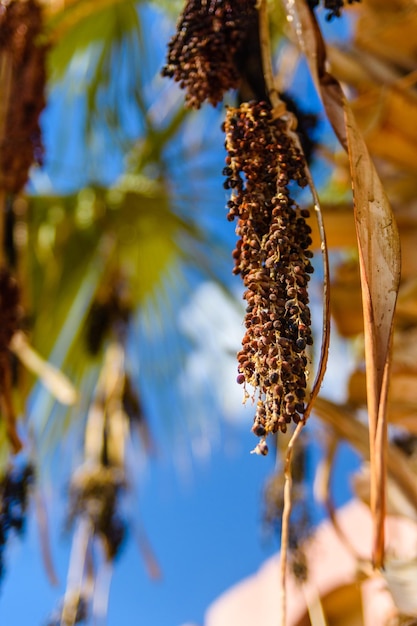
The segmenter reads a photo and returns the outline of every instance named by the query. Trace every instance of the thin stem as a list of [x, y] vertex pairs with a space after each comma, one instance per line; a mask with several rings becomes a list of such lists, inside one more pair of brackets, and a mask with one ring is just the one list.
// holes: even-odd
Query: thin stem
[[330, 277], [328, 253], [324, 224], [319, 199], [299, 138], [295, 131], [297, 124], [297, 119], [293, 114], [287, 111], [285, 103], [281, 99], [275, 85], [273, 70], [268, 17], [266, 0], [260, 0], [258, 5], [259, 21], [259, 31], [264, 77], [268, 93], [273, 109], [274, 118], [285, 117], [287, 124], [287, 132], [299, 152], [304, 158], [304, 171], [312, 196], [320, 236], [324, 278], [323, 285], [323, 306], [322, 339], [319, 364], [303, 420], [298, 424], [288, 444], [285, 464], [284, 505], [282, 520], [280, 573], [281, 625], [285, 626], [286, 620], [286, 575], [290, 518], [292, 505], [291, 498], [292, 481], [291, 464], [294, 445], [309, 414], [320, 389], [323, 380], [327, 365], [330, 336]]
[[263, 71], [267, 92], [274, 110], [274, 117], [280, 117], [286, 113], [287, 113], [286, 105], [281, 99], [278, 91], [275, 85], [274, 73], [273, 73], [271, 49], [269, 30], [269, 24], [266, 0], [260, 0], [258, 5], [259, 27], [259, 31], [261, 51]]
[[350, 553], [352, 557], [356, 562], [359, 570], [368, 576], [372, 576], [372, 569], [368, 563], [358, 553], [354, 547], [350, 539], [346, 534], [340, 525], [336, 514], [336, 510], [333, 502], [330, 485], [335, 458], [339, 443], [339, 437], [333, 432], [331, 440], [328, 445], [324, 460], [321, 465], [320, 469], [321, 479], [321, 486], [319, 499], [324, 505], [330, 521], [336, 534], [344, 546]]
[[313, 600], [309, 597], [304, 584], [303, 588], [305, 601], [306, 603], [309, 618], [312, 626], [328, 626], [325, 614], [319, 593], [317, 592]]
[[[318, 367], [304, 416], [304, 421], [308, 418], [321, 387], [323, 381], [327, 366], [330, 341], [330, 271], [328, 249], [322, 211], [319, 198], [306, 160], [304, 170], [312, 196], [314, 204], [314, 208], [320, 236], [323, 271], [323, 299], [322, 322], [322, 337], [319, 361]], [[299, 139], [296, 133], [292, 132], [293, 137], [299, 150], [302, 150]]]
[[122, 344], [118, 342], [112, 342], [106, 349], [103, 366], [101, 370], [92, 402], [89, 409], [85, 434], [85, 459], [95, 464], [100, 464], [103, 452], [103, 434], [109, 414], [111, 417], [111, 425], [108, 434], [107, 446], [111, 456], [112, 464], [122, 468], [124, 461], [126, 432], [124, 414], [121, 410], [123, 387], [125, 379], [125, 353]]
[[[315, 404], [315, 412], [320, 419], [331, 426], [339, 438], [345, 439], [358, 450], [365, 460], [369, 460], [370, 456], [369, 443], [369, 435], [368, 428], [354, 417], [348, 407], [335, 404], [329, 400], [322, 398], [318, 398]], [[417, 487], [415, 479], [415, 474], [411, 471], [408, 463], [404, 456], [392, 446], [388, 446], [387, 453], [387, 464], [389, 475], [397, 484], [409, 501], [412, 506], [417, 510]]]
[[77, 399], [77, 392], [74, 386], [64, 374], [42, 358], [30, 345], [26, 337], [22, 331], [17, 331], [13, 336], [9, 344], [9, 348], [25, 366], [28, 370], [32, 372], [42, 381], [44, 385], [59, 402], [66, 405], [74, 405]]
[[330, 273], [328, 251], [324, 222], [319, 198], [299, 137], [295, 131], [297, 124], [297, 119], [293, 114], [287, 111], [285, 103], [280, 99], [278, 90], [276, 89], [272, 65], [272, 58], [269, 31], [269, 26], [266, 0], [260, 0], [258, 9], [259, 15], [259, 29], [263, 68], [265, 81], [273, 109], [274, 118], [285, 117], [287, 122], [287, 131], [298, 151], [304, 158], [304, 171], [312, 197], [320, 238], [323, 269], [323, 301], [322, 338], [319, 362], [316, 375], [304, 416], [304, 422], [308, 418], [323, 381], [327, 365], [330, 340]]
[[281, 544], [280, 563], [280, 577], [279, 581], [280, 595], [280, 626], [286, 626], [287, 601], [286, 594], [286, 575], [288, 556], [290, 518], [292, 507], [292, 458], [295, 444], [305, 423], [300, 422], [297, 426], [288, 444], [286, 454], [284, 474], [285, 479], [284, 486], [284, 502], [282, 518]]
[[90, 522], [86, 517], [82, 517], [80, 521], [73, 541], [67, 578], [67, 582], [60, 622], [60, 626], [74, 626], [76, 618], [76, 613], [83, 589], [83, 582], [88, 548], [92, 535], [92, 530]]
[[113, 566], [112, 561], [104, 560], [99, 567], [96, 578], [94, 582], [94, 587], [92, 607], [92, 611], [94, 622], [94, 626], [105, 626], [106, 622], [106, 617], [108, 610], [108, 604], [110, 593], [110, 589], [113, 572]]
[[54, 586], [58, 586], [59, 582], [54, 565], [50, 547], [50, 543], [49, 539], [50, 535], [47, 510], [45, 501], [39, 485], [36, 486], [34, 496], [36, 516], [38, 527], [39, 539], [41, 554], [46, 573], [50, 583]]

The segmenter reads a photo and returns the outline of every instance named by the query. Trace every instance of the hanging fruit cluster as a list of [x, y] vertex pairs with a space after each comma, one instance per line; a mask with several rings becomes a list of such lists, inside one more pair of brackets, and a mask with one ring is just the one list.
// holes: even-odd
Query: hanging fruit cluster
[[238, 382], [249, 384], [259, 391], [253, 432], [260, 437], [279, 431], [285, 432], [289, 423], [301, 421], [305, 410], [307, 354], [306, 346], [312, 344], [311, 325], [307, 288], [313, 268], [310, 261], [311, 230], [306, 221], [309, 211], [300, 208], [290, 196], [289, 185], [294, 181], [303, 188], [307, 183], [304, 172], [304, 158], [288, 134], [286, 122], [280, 119], [273, 119], [271, 107], [264, 103], [244, 103], [238, 109], [228, 108], [224, 129], [226, 134], [227, 165], [224, 172], [227, 177], [225, 187], [232, 189], [228, 218], [238, 220], [236, 231], [239, 237], [233, 256], [235, 261], [234, 273], [241, 275], [246, 289], [244, 295], [247, 305], [245, 320], [246, 331], [242, 349], [238, 355], [239, 369]]
[[255, 0], [188, 0], [179, 20], [176, 33], [169, 43], [167, 63], [162, 71], [163, 75], [174, 79], [179, 82], [181, 87], [186, 89], [186, 101], [189, 107], [199, 108], [205, 100], [215, 105], [221, 101], [225, 92], [238, 86], [240, 77], [235, 58], [244, 43], [247, 32], [256, 16]]
[[267, 455], [266, 436], [270, 433], [285, 432], [289, 424], [303, 422], [306, 405], [308, 369], [307, 348], [312, 344], [311, 321], [307, 288], [313, 268], [311, 264], [309, 212], [299, 207], [290, 194], [290, 189], [307, 186], [305, 157], [290, 130], [283, 101], [284, 117], [277, 118], [267, 96], [268, 90], [264, 82], [260, 39], [252, 34], [258, 32], [259, 22], [256, 3], [245, 0], [188, 0], [179, 21], [177, 31], [169, 45], [167, 64], [162, 71], [163, 75], [173, 77], [185, 89], [187, 105], [197, 108], [206, 100], [214, 105], [221, 101], [226, 90], [239, 87], [248, 81], [239, 60], [246, 45], [250, 41], [262, 84], [253, 94], [264, 94], [258, 99], [228, 109], [224, 125], [226, 151], [225, 188], [231, 190], [228, 219], [237, 221], [238, 242], [234, 254], [234, 273], [241, 275], [245, 288], [244, 297], [247, 303], [245, 321], [246, 331], [238, 357], [238, 382], [245, 384], [245, 398], [250, 397], [246, 385], [253, 388], [252, 396], [257, 405], [252, 432], [262, 439], [254, 451]]

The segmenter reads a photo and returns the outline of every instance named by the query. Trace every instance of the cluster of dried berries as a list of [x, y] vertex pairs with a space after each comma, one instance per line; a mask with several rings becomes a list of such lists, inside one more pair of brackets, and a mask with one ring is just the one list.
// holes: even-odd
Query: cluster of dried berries
[[0, 141], [0, 180], [2, 188], [11, 193], [19, 192], [27, 182], [29, 169], [33, 162], [42, 163], [43, 153], [39, 117], [45, 105], [46, 63], [47, 46], [38, 41], [43, 28], [41, 7], [37, 0], [13, 1], [0, 3], [0, 55], [6, 67], [11, 64], [9, 92], [7, 98], [7, 106], [4, 133]]
[[167, 62], [162, 71], [162, 75], [174, 78], [186, 92], [186, 101], [189, 107], [199, 108], [205, 100], [215, 105], [222, 100], [225, 92], [238, 86], [240, 76], [236, 61], [236, 57], [245, 41], [246, 34], [252, 26], [257, 14], [256, 0], [187, 0], [186, 5], [177, 25], [177, 31], [169, 44]]
[[[343, 7], [347, 4], [352, 4], [355, 2], [359, 2], [362, 0], [324, 0], [323, 5], [327, 11], [326, 18], [327, 21], [331, 21], [335, 17], [340, 17], [342, 12]], [[309, 6], [313, 9], [317, 7], [320, 3], [320, 0], [308, 0]]]
[[27, 507], [29, 489], [33, 482], [34, 476], [34, 471], [32, 465], [28, 464], [18, 468], [11, 468], [0, 482], [0, 578], [3, 572], [2, 554], [11, 530], [21, 533], [24, 529], [25, 515]]
[[238, 219], [236, 232], [239, 237], [233, 256], [235, 261], [234, 273], [241, 275], [246, 289], [244, 296], [247, 302], [245, 321], [246, 331], [238, 357], [238, 382], [252, 385], [258, 393], [253, 432], [262, 439], [256, 451], [267, 454], [265, 437], [268, 433], [285, 432], [289, 423], [304, 420], [306, 388], [307, 346], [312, 344], [311, 323], [307, 288], [313, 268], [310, 261], [311, 230], [306, 222], [309, 212], [299, 207], [291, 197], [289, 187], [295, 183], [302, 187], [306, 185], [304, 158], [288, 133], [285, 120], [273, 118], [270, 105], [263, 103], [244, 103], [238, 108], [228, 108], [225, 124], [227, 158], [224, 173], [227, 178], [224, 187], [231, 190], [228, 220]]
[[71, 482], [70, 493], [69, 521], [70, 525], [79, 515], [87, 516], [92, 526], [94, 534], [100, 537], [103, 542], [107, 558], [112, 561], [117, 555], [125, 538], [126, 530], [126, 524], [118, 511], [120, 495], [125, 485], [121, 471], [116, 468], [107, 467], [100, 465], [95, 467], [83, 466], [76, 472]]

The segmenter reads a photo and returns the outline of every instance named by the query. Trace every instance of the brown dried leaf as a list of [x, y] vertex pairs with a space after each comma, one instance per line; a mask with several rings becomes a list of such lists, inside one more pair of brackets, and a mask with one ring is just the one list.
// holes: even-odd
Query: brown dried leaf
[[415, 71], [415, 57], [417, 48], [415, 35], [417, 24], [417, 8], [414, 2], [407, 0], [368, 0], [363, 5], [363, 10], [360, 12], [355, 34], [355, 42], [360, 49], [373, 54], [381, 59], [386, 59], [390, 65], [398, 67], [411, 71]]
[[344, 99], [341, 103], [345, 111], [347, 136], [353, 188], [355, 216], [360, 263], [362, 297], [364, 317], [365, 350], [367, 373], [367, 394], [370, 436], [372, 474], [371, 475], [371, 506], [376, 525], [375, 532], [374, 559], [376, 565], [381, 566], [383, 562], [385, 493], [386, 410], [389, 376], [390, 354], [394, 314], [400, 279], [400, 250], [399, 237], [393, 213], [364, 141], [349, 106]]
[[[346, 439], [363, 456], [365, 460], [369, 459], [369, 449], [368, 434], [366, 426], [356, 419], [353, 414], [349, 411], [344, 406], [338, 405], [321, 397], [316, 400], [315, 408], [315, 412], [321, 420], [325, 422], [335, 433], [340, 438]], [[417, 486], [416, 475], [410, 464], [409, 459], [401, 452], [393, 446], [389, 446], [387, 452], [387, 464], [390, 477], [398, 486], [413, 508], [417, 511]]]
[[338, 81], [326, 69], [326, 51], [319, 27], [313, 13], [302, 0], [289, 0], [287, 4], [290, 19], [293, 23], [301, 46], [306, 56], [329, 119], [339, 140], [348, 153], [350, 162], [354, 201], [355, 219], [359, 251], [365, 332], [365, 346], [367, 373], [367, 392], [370, 436], [372, 509], [375, 527], [374, 552], [374, 564], [379, 567], [383, 565], [384, 540], [386, 449], [386, 409], [393, 319], [400, 278], [400, 250], [399, 237], [393, 213], [360, 131]]

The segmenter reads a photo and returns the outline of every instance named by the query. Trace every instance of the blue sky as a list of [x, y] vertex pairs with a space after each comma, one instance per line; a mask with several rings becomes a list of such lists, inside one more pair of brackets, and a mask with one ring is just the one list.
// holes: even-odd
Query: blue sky
[[[186, 482], [167, 460], [153, 464], [139, 481], [138, 498], [131, 505], [133, 519], [139, 520], [145, 530], [161, 569], [163, 578], [156, 582], [149, 578], [132, 529], [114, 569], [109, 600], [108, 626], [137, 626], [141, 624], [159, 626], [181, 626], [187, 623], [202, 625], [205, 610], [213, 600], [230, 586], [257, 570], [262, 561], [278, 549], [277, 537], [267, 531], [262, 522], [262, 494], [265, 481], [273, 470], [273, 456], [265, 458], [249, 454], [254, 442], [248, 427], [242, 425], [225, 427], [222, 445], [215, 448], [210, 460], [195, 462]], [[63, 593], [70, 548], [70, 538], [56, 522], [51, 532], [52, 548], [60, 582], [59, 588], [51, 588], [42, 565], [37, 526], [33, 515], [23, 541], [13, 541], [8, 551], [7, 570], [0, 597], [0, 623], [10, 626], [41, 626]], [[352, 462], [349, 451], [343, 447], [339, 456], [339, 480]], [[340, 480], [334, 497], [339, 505], [350, 496], [345, 480]], [[318, 458], [318, 449], [310, 449], [311, 470]], [[316, 521], [322, 514], [319, 507], [316, 511]], [[317, 429], [312, 420], [307, 428]]]
[[[135, 539], [133, 530], [115, 566], [109, 604], [108, 626], [135, 626], [139, 624], [153, 624], [163, 626], [178, 626], [187, 622], [202, 623], [204, 610], [215, 597], [236, 581], [255, 570], [262, 560], [276, 549], [278, 543], [272, 538], [263, 538], [260, 524], [261, 492], [264, 480], [272, 468], [272, 459], [262, 459], [249, 454], [254, 437], [238, 428], [226, 436], [222, 448], [215, 451], [210, 460], [195, 462], [188, 483], [166, 462], [152, 465], [141, 482], [138, 503], [132, 507], [141, 512], [139, 517], [153, 548], [162, 572], [162, 581], [152, 581], [148, 576]], [[58, 528], [52, 533], [53, 549], [61, 583], [59, 591], [51, 589], [42, 566], [36, 524], [32, 519], [22, 543], [14, 541], [8, 552], [7, 575], [3, 584], [0, 601], [0, 622], [9, 626], [41, 625], [57, 602], [64, 589], [70, 539]]]

